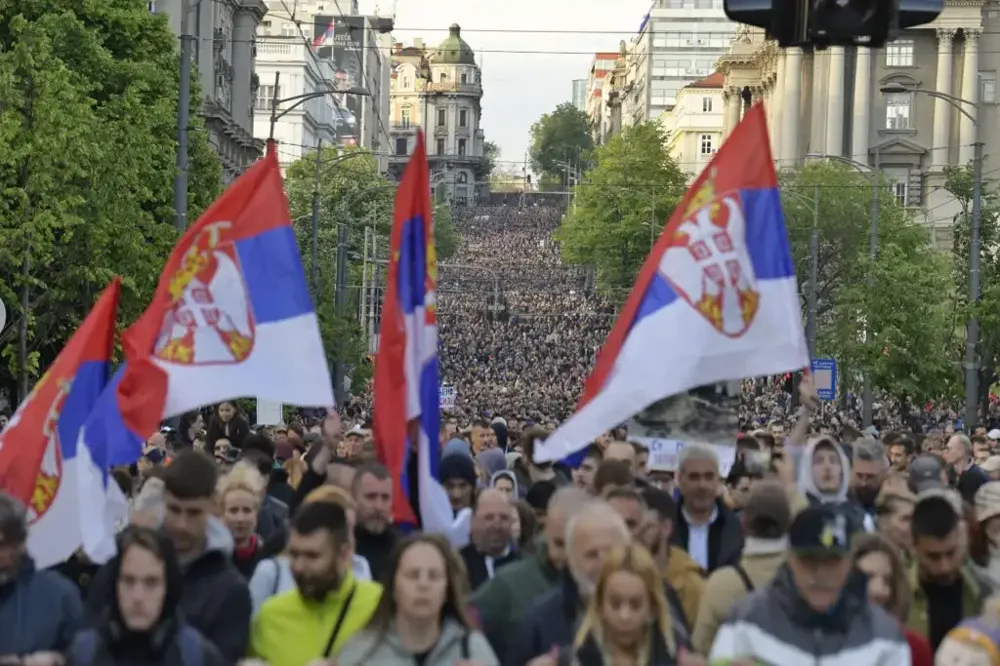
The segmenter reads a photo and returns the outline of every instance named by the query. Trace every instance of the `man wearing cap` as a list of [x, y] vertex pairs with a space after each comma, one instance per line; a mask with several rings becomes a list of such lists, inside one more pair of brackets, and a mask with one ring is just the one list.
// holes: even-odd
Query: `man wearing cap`
[[717, 633], [709, 655], [709, 663], [724, 663], [737, 660], [758, 661], [774, 666], [792, 666], [831, 661], [836, 656], [850, 655], [850, 666], [910, 666], [910, 651], [898, 622], [887, 611], [870, 603], [867, 598], [867, 578], [854, 568], [849, 547], [850, 533], [846, 517], [833, 506], [815, 505], [802, 510], [789, 527], [789, 559], [779, 570], [773, 582], [739, 604]]

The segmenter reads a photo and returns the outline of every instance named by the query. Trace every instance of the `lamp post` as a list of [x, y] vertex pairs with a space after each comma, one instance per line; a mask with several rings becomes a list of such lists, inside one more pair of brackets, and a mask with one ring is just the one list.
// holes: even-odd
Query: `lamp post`
[[[307, 101], [328, 95], [348, 95], [371, 96], [367, 90], [359, 88], [352, 88], [345, 90], [327, 90], [310, 92], [285, 98], [278, 99], [280, 76], [280, 71], [275, 73], [273, 94], [271, 102], [271, 109], [268, 141], [273, 141], [275, 126], [278, 120]], [[295, 102], [288, 107], [278, 112], [279, 105], [288, 102]]]
[[[873, 190], [870, 214], [869, 237], [869, 258], [872, 263], [876, 262], [878, 251], [879, 214], [879, 194], [878, 171], [880, 167], [880, 155], [876, 149], [874, 167], [852, 159], [832, 154], [808, 154], [809, 157], [834, 160], [849, 165], [871, 181]], [[867, 427], [873, 424], [873, 388], [870, 373], [866, 373], [864, 377], [863, 400], [863, 425]], [[874, 337], [871, 330], [871, 325], [867, 323], [867, 312], [866, 314], [866, 344], [874, 344]], [[874, 275], [870, 274], [867, 282], [869, 289], [874, 288]]]
[[[906, 87], [899, 84], [888, 84], [880, 88], [881, 93], [921, 93], [946, 102], [970, 120], [975, 128], [973, 167], [972, 216], [970, 226], [970, 243], [968, 300], [972, 309], [966, 327], [966, 340], [964, 364], [966, 400], [964, 419], [966, 431], [970, 433], [977, 423], [979, 395], [979, 362], [978, 357], [979, 323], [975, 310], [980, 298], [981, 284], [981, 239], [983, 143], [980, 139], [980, 128], [977, 120], [979, 107], [978, 103], [949, 94], [933, 90]], [[977, 112], [974, 116], [962, 105], [967, 105]]]

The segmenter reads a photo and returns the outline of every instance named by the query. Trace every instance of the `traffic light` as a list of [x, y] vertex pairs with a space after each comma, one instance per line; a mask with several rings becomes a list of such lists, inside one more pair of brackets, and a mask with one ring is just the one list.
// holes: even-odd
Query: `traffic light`
[[847, 45], [858, 44], [878, 48], [894, 38], [900, 30], [928, 23], [934, 20], [944, 8], [944, 0], [724, 0], [725, 13], [731, 20], [763, 28], [769, 37], [778, 41], [782, 47], [811, 45], [821, 49], [833, 45]]

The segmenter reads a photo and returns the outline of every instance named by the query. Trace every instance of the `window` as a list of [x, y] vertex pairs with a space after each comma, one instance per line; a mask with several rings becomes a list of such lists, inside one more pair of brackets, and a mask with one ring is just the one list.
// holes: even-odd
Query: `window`
[[[147, 3], [147, 8], [150, 13], [155, 13], [156, 11], [156, 7], [155, 0], [148, 0]], [[269, 23], [268, 21], [268, 25], [269, 27]]]
[[467, 73], [462, 73], [461, 76], [460, 80], [462, 84], [466, 84], [468, 81], [468, 77]]
[[465, 172], [459, 172], [456, 179], [457, 183], [464, 184], [468, 183], [468, 174]]
[[468, 120], [467, 116], [468, 112], [464, 109], [459, 111], [459, 127], [467, 127], [467, 120]]
[[890, 93], [885, 95], [886, 109], [886, 129], [895, 130], [900, 130], [911, 129], [911, 117], [912, 93]]
[[713, 135], [709, 134], [702, 134], [700, 137], [700, 155], [709, 155], [715, 152], [713, 145]]
[[710, 97], [702, 97], [702, 113], [711, 113], [713, 110], [713, 99]]
[[276, 91], [274, 85], [260, 85], [257, 90], [256, 100], [255, 98], [254, 108], [260, 110], [271, 111], [272, 99], [280, 99], [281, 93], [279, 85]]
[[445, 139], [437, 139], [436, 144], [436, 155], [445, 155]]
[[984, 103], [997, 103], [996, 90], [996, 71], [979, 71], [980, 93], [980, 101]]
[[892, 192], [900, 205], [905, 206], [908, 204], [908, 183], [904, 180], [900, 182], [896, 182], [892, 184]]
[[281, 28], [281, 32], [282, 36], [288, 37], [297, 35], [297, 31], [296, 27], [294, 23], [287, 22], [283, 22]]
[[914, 50], [914, 42], [911, 40], [897, 40], [885, 45], [886, 61], [886, 67], [909, 67], [913, 66]]
[[407, 153], [407, 139], [402, 137], [395, 140], [395, 155], [401, 156], [405, 156]]
[[406, 108], [401, 109], [401, 125], [404, 127], [409, 127], [411, 120], [410, 113], [410, 109]]
[[404, 77], [402, 80], [402, 87], [405, 89], [410, 89], [410, 81], [408, 77]]
[[458, 155], [463, 156], [466, 154], [466, 139], [458, 139]]
[[446, 73], [442, 72], [439, 76], [439, 81], [442, 82], [446, 82], [448, 78]]
[[446, 109], [437, 109], [437, 126], [442, 127], [446, 125]]

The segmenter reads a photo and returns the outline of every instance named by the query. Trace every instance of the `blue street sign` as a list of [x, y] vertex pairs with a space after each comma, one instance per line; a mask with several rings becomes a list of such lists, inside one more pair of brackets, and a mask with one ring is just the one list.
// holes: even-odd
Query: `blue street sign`
[[837, 377], [837, 364], [835, 359], [831, 358], [818, 358], [811, 360], [811, 375], [816, 392], [819, 399], [830, 401], [835, 400], [836, 395]]

